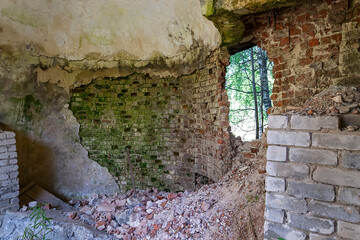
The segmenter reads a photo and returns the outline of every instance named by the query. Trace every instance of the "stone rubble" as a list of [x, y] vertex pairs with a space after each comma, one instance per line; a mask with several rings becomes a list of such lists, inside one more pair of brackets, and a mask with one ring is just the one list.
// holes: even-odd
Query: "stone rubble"
[[292, 113], [296, 112], [305, 115], [321, 115], [325, 114], [327, 115], [348, 114], [346, 113], [359, 114], [360, 112], [360, 87], [332, 86], [320, 93], [312, 97], [305, 102], [303, 106], [299, 107], [289, 107], [287, 108], [292, 111], [287, 112]]
[[196, 194], [193, 192], [188, 191], [176, 193], [169, 193], [158, 190], [154, 188], [145, 190], [136, 190], [136, 194], [137, 198], [133, 197], [132, 190], [125, 193], [112, 196], [93, 194], [89, 199], [82, 201], [70, 201], [70, 203], [77, 207], [78, 212], [71, 212], [67, 214], [69, 219], [78, 219], [93, 225], [99, 230], [109, 233], [120, 239], [203, 239], [209, 228], [217, 227], [217, 234], [221, 237], [232, 235], [230, 227], [232, 215], [232, 210], [218, 208], [216, 204], [218, 201], [218, 195], [214, 193], [217, 187], [216, 184], [205, 186]]

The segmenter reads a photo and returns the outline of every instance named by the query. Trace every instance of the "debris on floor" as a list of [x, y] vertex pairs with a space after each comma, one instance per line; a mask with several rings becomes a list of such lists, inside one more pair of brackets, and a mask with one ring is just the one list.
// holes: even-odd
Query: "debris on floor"
[[327, 89], [316, 95], [310, 98], [305, 102], [303, 106], [296, 106], [298, 107], [288, 106], [288, 113], [292, 113], [296, 112], [305, 115], [321, 115], [325, 114], [329, 115], [346, 114], [350, 113], [353, 114], [360, 114], [360, 87], [333, 86], [332, 86]]
[[[47, 210], [46, 213], [57, 214], [62, 217], [54, 217], [57, 219], [62, 218], [64, 223], [72, 222], [75, 226], [87, 226], [108, 236], [107, 239], [121, 239], [125, 240], [158, 239], [164, 240], [169, 239], [239, 239], [254, 240], [263, 237], [264, 189], [264, 159], [254, 159], [248, 160], [238, 159], [233, 169], [218, 182], [213, 184], [203, 186], [197, 191], [188, 191], [175, 193], [160, 191], [154, 188], [143, 190], [136, 190], [136, 198], [132, 190], [122, 194], [119, 193], [113, 196], [94, 194], [85, 200], [69, 200], [70, 209], [64, 209], [59, 205], [57, 210], [50, 205], [46, 206]], [[24, 212], [18, 214], [30, 214], [29, 207], [23, 207]], [[59, 228], [53, 221], [51, 226]], [[6, 238], [11, 239], [9, 233]], [[36, 203], [30, 201], [30, 205]], [[11, 222], [11, 218], [6, 221]], [[8, 218], [12, 217], [11, 213]]]

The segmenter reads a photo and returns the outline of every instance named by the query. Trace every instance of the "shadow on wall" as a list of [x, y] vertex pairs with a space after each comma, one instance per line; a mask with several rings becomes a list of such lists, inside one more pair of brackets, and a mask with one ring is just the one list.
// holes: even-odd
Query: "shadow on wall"
[[[32, 139], [21, 131], [16, 130], [5, 124], [0, 123], [0, 129], [2, 130], [14, 132], [17, 135], [15, 136], [16, 142], [16, 146], [18, 157], [19, 175], [19, 179], [20, 189], [26, 186], [29, 182], [34, 182], [41, 186], [44, 186], [44, 181], [56, 181], [54, 171], [56, 171], [55, 164], [55, 159], [54, 155], [51, 150], [51, 148], [39, 142]], [[20, 201], [20, 205], [22, 204]]]

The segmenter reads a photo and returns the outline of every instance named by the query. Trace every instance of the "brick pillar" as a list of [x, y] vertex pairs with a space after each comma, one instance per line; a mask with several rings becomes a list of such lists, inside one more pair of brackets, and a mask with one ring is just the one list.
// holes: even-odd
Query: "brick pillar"
[[269, 129], [267, 137], [268, 146], [267, 155], [267, 174], [265, 184], [266, 192], [266, 202], [264, 234], [264, 239], [276, 239], [280, 238], [293, 240], [342, 239], [359, 239], [360, 233], [360, 216], [359, 212], [360, 202], [360, 132], [353, 132], [341, 131], [339, 127], [339, 116], [331, 116], [313, 117], [294, 115], [269, 115]]
[[1, 226], [3, 218], [7, 210], [11, 210], [15, 211], [19, 209], [19, 186], [18, 171], [15, 135], [13, 132], [3, 131], [0, 130], [0, 226]]

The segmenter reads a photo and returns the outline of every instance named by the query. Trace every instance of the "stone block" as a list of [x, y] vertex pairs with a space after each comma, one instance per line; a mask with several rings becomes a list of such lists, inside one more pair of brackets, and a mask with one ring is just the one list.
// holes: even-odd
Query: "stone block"
[[307, 210], [307, 204], [305, 200], [303, 199], [298, 199], [294, 197], [283, 195], [271, 193], [266, 193], [266, 206], [272, 208], [276, 209], [280, 209], [292, 211], [301, 213], [305, 213]]
[[266, 191], [271, 192], [284, 192], [285, 190], [285, 180], [281, 178], [277, 178], [268, 176], [266, 176], [265, 183], [265, 187]]
[[335, 116], [315, 117], [304, 116], [298, 115], [292, 115], [291, 117], [290, 126], [291, 124], [291, 129], [298, 130], [319, 130], [323, 128], [330, 129], [338, 129], [339, 127], [339, 118]]
[[16, 152], [16, 145], [11, 145], [7, 147], [9, 152]]
[[287, 157], [287, 152], [286, 147], [276, 146], [269, 145], [267, 151], [267, 160], [278, 161], [286, 161]]
[[15, 139], [5, 139], [0, 141], [0, 146], [4, 146], [11, 145], [16, 143]]
[[308, 210], [315, 215], [339, 220], [343, 220], [349, 222], [357, 223], [360, 222], [360, 216], [358, 210], [353, 207], [349, 206], [344, 206], [336, 204], [320, 202], [318, 201], [313, 200], [309, 203], [308, 208]]
[[290, 228], [289, 226], [275, 223], [268, 222], [266, 221], [264, 225], [264, 240], [272, 240], [282, 238], [288, 240], [305, 240], [307, 235], [303, 232]]
[[290, 148], [289, 155], [289, 159], [290, 161], [307, 163], [317, 164], [332, 165], [336, 165], [337, 163], [337, 153], [332, 151], [326, 150], [311, 149], [297, 148]]
[[360, 188], [360, 173], [357, 171], [346, 170], [333, 168], [323, 167], [317, 167], [313, 174], [313, 179], [316, 181], [329, 184], [341, 186], [348, 186], [358, 188]]
[[356, 169], [360, 170], [360, 153], [351, 153], [347, 151], [343, 152], [342, 153], [342, 158], [341, 165], [344, 167], [349, 168]]
[[288, 216], [288, 225], [295, 228], [302, 229], [307, 231], [316, 232], [324, 234], [330, 234], [334, 232], [334, 221], [326, 219], [318, 218], [300, 214], [293, 213], [289, 213]]
[[15, 138], [15, 133], [13, 132], [6, 131], [5, 133], [7, 138], [9, 139], [10, 138]]
[[17, 178], [18, 174], [19, 176], [19, 172], [17, 171], [13, 172], [12, 171], [9, 175], [10, 179], [14, 179]]
[[10, 200], [10, 203], [11, 205], [15, 205], [19, 204], [19, 198], [14, 198]]
[[288, 124], [288, 116], [278, 115], [269, 115], [268, 118], [268, 127], [271, 129], [275, 128], [276, 129], [286, 129]]
[[356, 240], [359, 239], [360, 233], [360, 225], [358, 224], [349, 223], [340, 221], [338, 221], [337, 230], [338, 235], [346, 239]]
[[346, 203], [352, 204], [360, 206], [360, 189], [346, 188], [341, 188], [340, 187], [338, 197], [339, 195], [339, 200], [345, 203]]
[[2, 153], [7, 152], [7, 147], [3, 146], [1, 147], [0, 148], [0, 153]]
[[12, 159], [8, 160], [10, 165], [14, 165], [18, 163], [18, 161], [15, 157], [15, 159]]
[[0, 173], [8, 173], [13, 171], [17, 171], [18, 170], [18, 166], [16, 165], [9, 165], [11, 166], [6, 166], [0, 167]]
[[[0, 132], [0, 140], [4, 139], [6, 139], [6, 135], [5, 132]], [[1, 142], [2, 141], [0, 141], [0, 142]]]
[[287, 194], [292, 195], [298, 198], [310, 198], [320, 200], [328, 201], [332, 201], [336, 198], [335, 197], [334, 187], [332, 186], [321, 184], [301, 183], [303, 182], [288, 181]]
[[304, 132], [295, 132], [279, 131], [269, 130], [268, 133], [267, 138], [267, 142], [268, 144], [289, 145], [308, 147], [310, 146], [310, 133]]
[[309, 168], [307, 165], [291, 163], [275, 162], [268, 161], [267, 164], [266, 168], [267, 174], [272, 175], [270, 176], [284, 177], [288, 177], [296, 179], [304, 179], [308, 177], [309, 175]]
[[17, 157], [17, 153], [15, 152], [4, 152], [6, 153], [1, 153], [0, 155], [0, 159], [17, 158], [15, 157]]
[[360, 150], [360, 136], [356, 135], [341, 135], [337, 134], [321, 133], [313, 133], [312, 138], [312, 145], [316, 147], [323, 148], [337, 149], [352, 150]]
[[308, 239], [313, 240], [338, 240], [338, 238], [334, 236], [329, 236], [321, 235], [312, 233], [311, 232], [309, 236], [310, 238]]
[[7, 160], [0, 160], [0, 167], [3, 166], [9, 165], [8, 164], [9, 161]]
[[266, 220], [278, 223], [283, 223], [284, 221], [284, 211], [282, 210], [274, 209], [270, 208], [266, 208], [265, 213], [264, 215]]
[[12, 192], [1, 195], [0, 198], [2, 200], [10, 199], [15, 198], [19, 196], [19, 191], [14, 191], [16, 192]]
[[5, 174], [1, 173], [0, 176], [0, 181], [6, 180], [9, 179], [9, 175], [7, 174]]
[[9, 200], [0, 200], [0, 208], [7, 207], [9, 204]]

